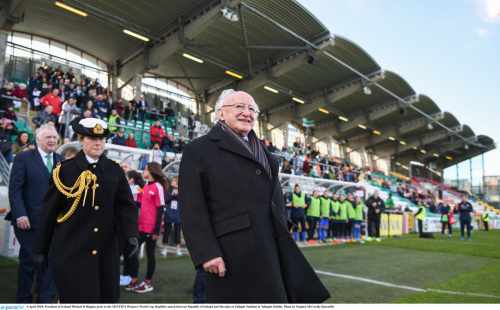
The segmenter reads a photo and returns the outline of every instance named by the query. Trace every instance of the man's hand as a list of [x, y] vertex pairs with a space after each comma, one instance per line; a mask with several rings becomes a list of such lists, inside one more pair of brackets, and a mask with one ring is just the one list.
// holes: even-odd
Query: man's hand
[[223, 257], [217, 257], [203, 264], [203, 269], [207, 272], [220, 275], [218, 276], [220, 277], [224, 277], [226, 272], [226, 269], [225, 264], [222, 258]]
[[22, 230], [27, 230], [31, 228], [30, 223], [30, 222], [27, 216], [22, 216], [18, 218], [17, 217], [16, 223], [18, 228]]
[[159, 239], [159, 235], [155, 234], [154, 234], [151, 236], [152, 240], [156, 240], [155, 241]]

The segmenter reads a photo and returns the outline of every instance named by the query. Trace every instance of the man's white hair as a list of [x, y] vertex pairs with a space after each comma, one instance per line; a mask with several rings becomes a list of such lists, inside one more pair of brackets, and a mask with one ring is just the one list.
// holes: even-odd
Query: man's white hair
[[41, 134], [46, 131], [51, 130], [49, 131], [54, 131], [55, 134], [58, 135], [56, 128], [52, 125], [48, 124], [43, 124], [38, 128], [36, 129], [35, 134], [36, 140], [39, 141]]
[[220, 111], [223, 105], [224, 99], [229, 95], [235, 92], [235, 90], [233, 89], [227, 89], [223, 91], [218, 98], [215, 105], [215, 120], [218, 121], [219, 121], [220, 117]]

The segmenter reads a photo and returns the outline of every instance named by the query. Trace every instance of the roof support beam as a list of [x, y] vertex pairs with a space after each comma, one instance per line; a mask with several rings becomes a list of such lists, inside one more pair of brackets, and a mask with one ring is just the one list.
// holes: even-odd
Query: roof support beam
[[464, 142], [460, 140], [461, 141], [455, 142], [453, 142], [444, 146], [440, 146], [429, 149], [428, 149], [426, 154], [421, 154], [417, 156], [419, 160], [426, 161], [434, 157], [435, 158], [433, 154], [444, 155], [451, 152], [464, 147]]
[[[295, 69], [307, 63], [308, 59], [310, 56], [319, 54], [324, 49], [335, 44], [333, 39], [327, 40], [320, 44], [319, 50], [313, 52], [303, 51], [294, 54], [280, 60], [275, 64], [252, 77], [239, 81], [235, 88], [248, 92], [251, 92], [256, 89], [265, 85], [274, 78], [278, 78]], [[227, 87], [235, 82], [234, 79], [225, 79], [207, 88], [208, 94], [211, 95], [218, 92], [222, 89]]]
[[[349, 143], [352, 148], [357, 149], [365, 145], [368, 148], [387, 141], [391, 137], [398, 139], [412, 132], [420, 129], [427, 125], [429, 121], [426, 117], [421, 117], [416, 119], [385, 127], [377, 128], [381, 133], [380, 135], [373, 135], [370, 133], [366, 133], [356, 138], [351, 138]], [[433, 115], [432, 114], [432, 118], [437, 121], [444, 118], [444, 113], [437, 113]]]
[[[367, 113], [361, 114], [355, 117], [350, 117], [350, 121], [341, 125], [340, 128], [341, 132], [346, 132], [356, 128], [360, 125], [364, 125], [370, 127], [369, 124], [373, 122], [388, 116], [399, 111], [399, 110], [403, 108], [398, 101], [393, 100], [393, 101], [382, 104], [377, 106]], [[407, 100], [411, 104], [418, 102], [418, 95], [411, 95], [403, 99]]]
[[466, 160], [482, 154], [494, 149], [496, 148], [493, 146], [488, 146], [485, 148], [475, 148], [478, 150], [473, 151], [469, 151], [457, 157], [456, 157], [451, 161], [447, 160], [443, 158], [438, 159], [438, 165], [442, 166], [443, 168], [444, 169], [450, 167], [459, 163]]
[[[424, 160], [430, 157], [435, 153], [442, 155], [452, 153], [456, 153], [462, 151], [458, 149], [465, 149], [465, 145], [468, 144], [462, 140], [457, 138], [454, 136], [450, 136], [448, 141], [440, 141], [440, 143], [436, 144], [431, 148], [427, 149], [427, 153], [425, 154], [420, 153], [416, 155], [418, 155], [419, 159]], [[469, 137], [465, 137], [466, 141], [470, 141], [470, 143], [477, 143], [477, 136], [471, 136]]]
[[[366, 83], [361, 79], [356, 79], [333, 87], [328, 91], [320, 91], [310, 96], [312, 98], [309, 104], [303, 105], [299, 107], [298, 112], [299, 117], [304, 117], [320, 108], [324, 107], [328, 107], [336, 102], [353, 94], [361, 90]], [[371, 82], [381, 81], [384, 77], [383, 71], [377, 71], [369, 75]]]
[[[330, 111], [338, 115], [345, 115], [340, 111], [331, 105], [332, 104], [361, 90], [363, 86], [362, 79], [357, 79], [337, 85], [325, 90], [318, 91], [305, 98], [308, 103], [302, 105], [294, 103], [290, 100], [275, 106], [266, 111], [269, 115], [270, 122], [275, 123], [280, 123], [290, 119], [300, 119], [317, 110], [320, 108], [325, 107]], [[383, 71], [378, 71], [371, 74], [373, 80], [383, 79]]]
[[328, 137], [332, 137], [337, 138], [339, 134], [338, 127], [338, 121], [336, 120], [331, 120], [327, 122], [325, 122], [313, 128], [313, 136], [319, 141], [323, 140]]
[[149, 70], [159, 66], [175, 53], [183, 48], [185, 41], [193, 40], [196, 37], [210, 24], [220, 17], [220, 11], [225, 5], [236, 6], [240, 3], [240, 0], [228, 0], [227, 3], [223, 2], [214, 6], [205, 12], [202, 15], [192, 19], [186, 26], [171, 34], [162, 41], [144, 49], [144, 51], [128, 62], [123, 65], [118, 60], [118, 73], [119, 87], [124, 87], [122, 85], [138, 74], [142, 74]]
[[12, 26], [21, 21], [24, 17], [24, 11], [21, 12], [22, 6], [24, 0], [6, 0], [8, 1], [3, 1], [4, 3], [1, 8], [0, 15], [0, 29], [7, 30], [11, 30]]
[[435, 132], [429, 133], [421, 137], [415, 138], [410, 141], [405, 145], [401, 145], [395, 141], [393, 146], [380, 151], [376, 151], [376, 154], [382, 157], [403, 153], [412, 149], [418, 148], [421, 149], [425, 149], [425, 146], [447, 138], [454, 133], [458, 133], [462, 131], [461, 126], [456, 127], [458, 128], [452, 128], [452, 134], [446, 130], [442, 130]]
[[[429, 121], [426, 117], [422, 117], [408, 122], [403, 126], [402, 125], [399, 131], [400, 131], [400, 135], [402, 136], [406, 135], [423, 127], [429, 125]], [[438, 121], [444, 119], [444, 114], [440, 112], [438, 113], [433, 115], [433, 119], [437, 120]]]

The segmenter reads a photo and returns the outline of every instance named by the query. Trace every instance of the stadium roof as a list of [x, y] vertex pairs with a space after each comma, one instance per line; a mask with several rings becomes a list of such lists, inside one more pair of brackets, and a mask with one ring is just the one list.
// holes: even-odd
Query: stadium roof
[[[353, 150], [364, 149], [380, 157], [396, 158], [402, 162], [417, 159], [428, 162], [433, 161], [443, 168], [495, 148], [494, 140], [485, 136], [476, 136], [470, 127], [461, 124], [451, 113], [441, 111], [436, 103], [428, 96], [420, 95], [397, 73], [383, 70], [367, 52], [346, 38], [332, 35], [318, 19], [296, 2], [291, 0], [194, 0], [146, 1], [66, 0], [61, 2], [88, 15], [84, 17], [54, 5], [56, 1], [42, 0], [8, 0], [0, 11], [0, 25], [3, 29], [26, 32], [54, 39], [79, 48], [106, 62], [119, 87], [131, 81], [138, 74], [150, 73], [182, 84], [187, 87], [201, 100], [212, 106], [221, 89], [229, 87], [246, 90], [254, 96], [262, 111], [261, 120], [277, 128], [289, 122], [300, 125], [304, 117], [315, 121], [313, 135], [320, 141], [333, 137]], [[141, 36], [146, 37], [148, 43], [136, 38]]]

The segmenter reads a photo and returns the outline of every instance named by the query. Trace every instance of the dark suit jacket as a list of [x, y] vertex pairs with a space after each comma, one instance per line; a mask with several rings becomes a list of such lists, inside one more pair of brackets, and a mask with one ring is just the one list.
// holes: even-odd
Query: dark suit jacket
[[[9, 200], [11, 211], [10, 218], [14, 226], [17, 218], [24, 216], [28, 216], [32, 229], [38, 228], [39, 224], [41, 211], [43, 204], [43, 199], [48, 189], [50, 175], [38, 150], [38, 149], [24, 151], [17, 154], [14, 160], [10, 175], [9, 190]], [[53, 167], [63, 159], [59, 154], [54, 153], [53, 163]]]
[[194, 265], [199, 266], [216, 257], [223, 257], [228, 273], [223, 279], [208, 273], [207, 280], [207, 301], [211, 303], [225, 302], [242, 303], [305, 302], [312, 303], [321, 302], [328, 298], [328, 293], [292, 239], [286, 225], [286, 215], [283, 196], [278, 177], [278, 167], [274, 158], [266, 151], [271, 170], [271, 176], [267, 171], [240, 143], [216, 126], [205, 136], [195, 140], [185, 147], [180, 167], [179, 186], [183, 231]]

